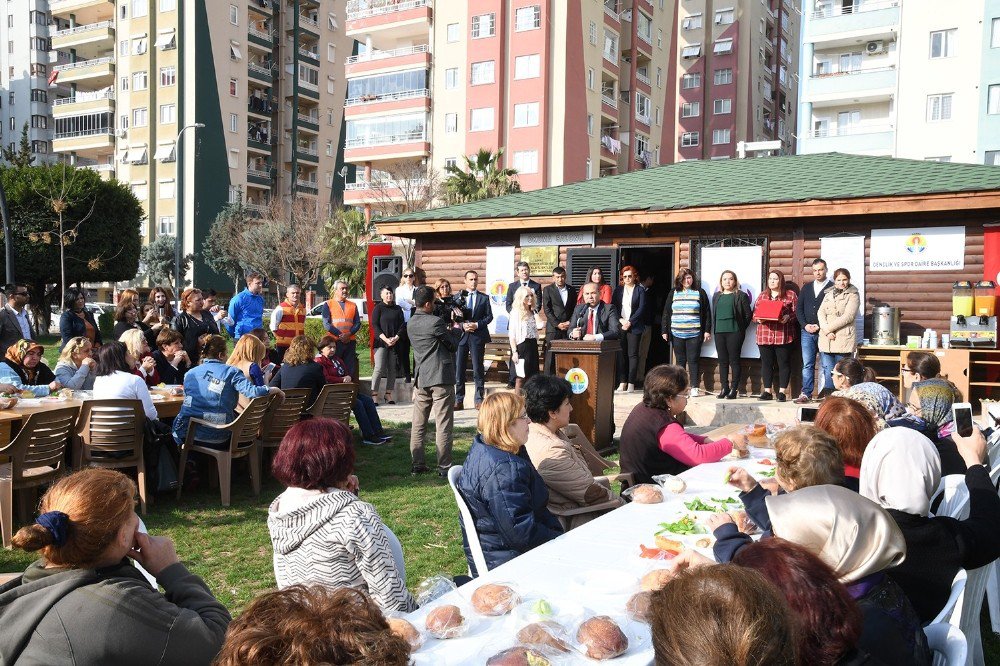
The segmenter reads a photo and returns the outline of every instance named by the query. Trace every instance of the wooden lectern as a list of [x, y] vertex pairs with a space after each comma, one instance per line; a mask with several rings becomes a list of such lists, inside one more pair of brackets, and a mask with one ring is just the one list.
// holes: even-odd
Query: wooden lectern
[[616, 360], [620, 345], [617, 340], [591, 341], [565, 340], [552, 340], [550, 351], [554, 355], [555, 372], [556, 376], [569, 379], [574, 384], [574, 377], [567, 377], [567, 373], [578, 368], [586, 377], [586, 389], [581, 393], [574, 393], [570, 400], [572, 407], [571, 422], [577, 424], [598, 451], [607, 451], [613, 447], [614, 421], [613, 393], [616, 387]]

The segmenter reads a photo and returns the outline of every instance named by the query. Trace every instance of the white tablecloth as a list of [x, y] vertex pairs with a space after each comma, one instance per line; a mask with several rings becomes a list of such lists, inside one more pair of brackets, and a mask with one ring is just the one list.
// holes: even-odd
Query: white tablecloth
[[[759, 479], [763, 470], [774, 470], [755, 461], [774, 457], [773, 449], [752, 449], [749, 459], [701, 465], [681, 474], [688, 486], [684, 494], [665, 493], [664, 503], [649, 505], [630, 503], [583, 525], [510, 561], [409, 615], [408, 619], [425, 634], [425, 644], [412, 656], [416, 664], [449, 666], [483, 664], [489, 656], [517, 643], [515, 635], [524, 622], [512, 617], [484, 618], [471, 611], [471, 595], [481, 585], [492, 582], [512, 583], [527, 600], [544, 598], [559, 610], [565, 608], [611, 615], [625, 622], [624, 630], [631, 643], [625, 654], [609, 662], [616, 665], [643, 666], [653, 663], [653, 652], [648, 624], [625, 620], [624, 611], [627, 600], [639, 589], [639, 579], [651, 569], [663, 567], [663, 563], [640, 558], [639, 544], [654, 547], [654, 536], [660, 522], [670, 522], [690, 513], [682, 503], [696, 497], [736, 497], [738, 490], [724, 483], [725, 471], [734, 464], [748, 468]], [[442, 604], [457, 604], [472, 621], [469, 632], [461, 638], [437, 641], [424, 631], [424, 618], [429, 611]], [[581, 655], [564, 663], [594, 664], [598, 663]], [[698, 549], [702, 553], [711, 556], [711, 550]]]

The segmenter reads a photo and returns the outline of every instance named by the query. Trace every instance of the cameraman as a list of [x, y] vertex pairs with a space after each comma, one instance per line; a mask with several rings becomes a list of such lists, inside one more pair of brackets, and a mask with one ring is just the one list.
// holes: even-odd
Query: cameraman
[[450, 282], [442, 278], [437, 281], [435, 289], [434, 314], [445, 321], [445, 323], [457, 329], [464, 320], [464, 316], [462, 310], [464, 306], [464, 299], [453, 294]]
[[416, 475], [430, 471], [425, 463], [425, 435], [428, 419], [432, 414], [435, 421], [438, 474], [445, 478], [451, 463], [452, 439], [455, 399], [455, 354], [458, 344], [457, 333], [447, 321], [435, 314], [436, 306], [435, 293], [430, 287], [422, 286], [414, 290], [415, 308], [407, 326], [407, 330], [415, 360], [412, 421], [410, 444], [412, 459], [411, 474]]

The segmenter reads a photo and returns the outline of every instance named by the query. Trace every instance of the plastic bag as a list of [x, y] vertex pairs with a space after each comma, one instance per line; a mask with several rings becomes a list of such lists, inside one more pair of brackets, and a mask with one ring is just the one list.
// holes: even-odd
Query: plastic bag
[[654, 504], [663, 502], [663, 491], [658, 485], [652, 484], [637, 484], [630, 487], [623, 491], [622, 496], [628, 498], [633, 502], [640, 504]]
[[415, 597], [418, 605], [424, 606], [457, 588], [452, 578], [446, 574], [440, 573], [423, 580], [417, 587]]

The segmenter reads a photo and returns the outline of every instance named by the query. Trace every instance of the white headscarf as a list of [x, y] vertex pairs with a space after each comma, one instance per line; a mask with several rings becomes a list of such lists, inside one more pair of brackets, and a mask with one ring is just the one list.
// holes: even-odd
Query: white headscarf
[[840, 581], [848, 585], [870, 575], [898, 565], [905, 559], [906, 548], [903, 534], [891, 516], [875, 503], [846, 488], [830, 485], [821, 485], [804, 488], [784, 495], [768, 496], [765, 500], [771, 520], [774, 535], [798, 544], [815, 554], [832, 568]]
[[931, 498], [939, 485], [941, 477], [941, 466], [940, 455], [936, 447], [925, 435], [911, 428], [887, 428], [876, 435], [869, 444], [863, 456], [860, 471], [860, 494], [885, 508], [926, 517], [929, 511]]

